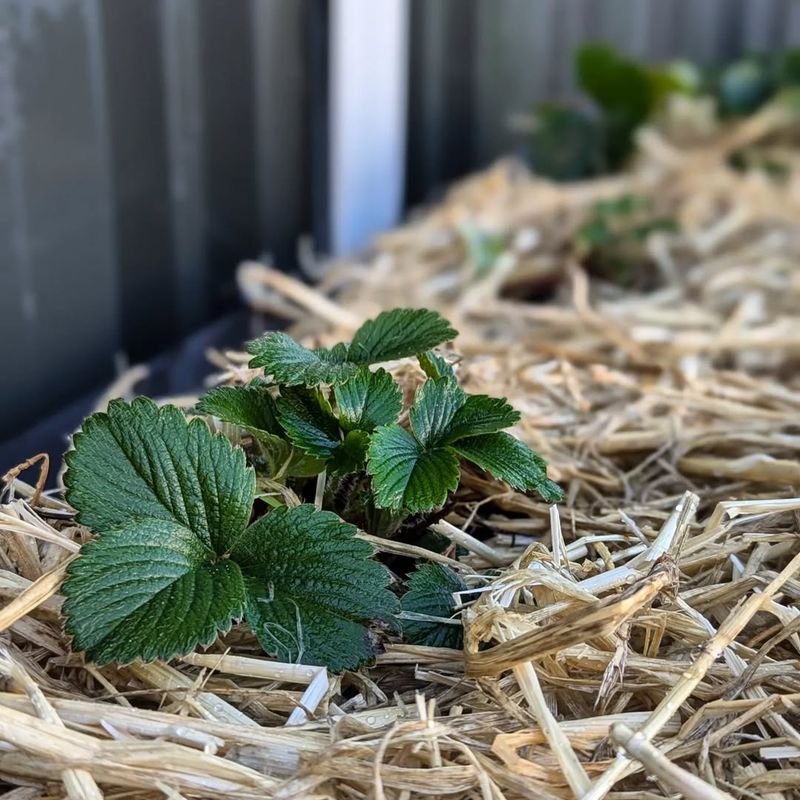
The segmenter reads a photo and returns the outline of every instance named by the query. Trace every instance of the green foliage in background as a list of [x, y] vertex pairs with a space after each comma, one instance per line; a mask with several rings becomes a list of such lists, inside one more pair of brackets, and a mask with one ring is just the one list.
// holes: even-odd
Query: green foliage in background
[[715, 100], [719, 114], [725, 118], [753, 114], [785, 89], [800, 86], [800, 48], [767, 55], [747, 55], [720, 69], [702, 69], [686, 62], [679, 61], [664, 65], [653, 65], [627, 58], [606, 44], [588, 44], [577, 49], [575, 57], [575, 73], [578, 84], [590, 102], [587, 108], [579, 108], [553, 102], [542, 103], [533, 110], [533, 130], [529, 143], [531, 164], [536, 173], [561, 181], [577, 180], [615, 171], [621, 168], [632, 153], [636, 130], [656, 114], [668, 96], [674, 93], [711, 95]]
[[576, 250], [579, 257], [592, 273], [621, 286], [632, 287], [642, 275], [642, 267], [649, 260], [645, 248], [648, 237], [655, 232], [674, 232], [678, 230], [677, 222], [672, 218], [655, 213], [648, 198], [634, 194], [625, 194], [613, 199], [598, 201], [577, 232], [575, 240]]
[[587, 44], [577, 50], [575, 60], [576, 77], [581, 88], [594, 104], [594, 113], [551, 103], [540, 105], [535, 112], [535, 128], [531, 145], [533, 167], [537, 173], [559, 180], [574, 180], [618, 169], [632, 152], [634, 133], [654, 112], [670, 93], [685, 89], [679, 75], [670, 69], [646, 65], [624, 57], [612, 48], [602, 44]]

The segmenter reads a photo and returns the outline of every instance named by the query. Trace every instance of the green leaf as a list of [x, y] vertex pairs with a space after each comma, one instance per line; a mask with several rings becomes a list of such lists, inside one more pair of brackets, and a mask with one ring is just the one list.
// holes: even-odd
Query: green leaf
[[296, 453], [289, 442], [279, 436], [261, 433], [256, 438], [261, 447], [261, 452], [266, 460], [270, 476], [274, 476], [281, 472], [288, 460], [289, 464], [285, 471], [289, 474], [297, 474], [289, 470], [290, 466], [302, 459], [309, 458], [303, 453]]
[[70, 565], [63, 589], [66, 599], [63, 612], [67, 615], [66, 631], [73, 636], [73, 647], [97, 663], [163, 660], [211, 643], [217, 635], [228, 630], [235, 618], [241, 617], [245, 601], [244, 583], [239, 567], [229, 560], [215, 561], [215, 554], [189, 529], [173, 522], [151, 518], [131, 522], [130, 526], [105, 532], [99, 539], [84, 546], [80, 557]]
[[[108, 413], [91, 416], [75, 439], [75, 449], [68, 455], [67, 494], [85, 524], [92, 526], [100, 538], [86, 545], [69, 568], [64, 587], [67, 628], [79, 649], [98, 662], [165, 659], [207, 644], [244, 614], [266, 649], [280, 658], [326, 665], [333, 669], [354, 668], [370, 658], [374, 649], [367, 625], [370, 620], [391, 621], [397, 603], [387, 588], [388, 572], [371, 558], [371, 546], [355, 537], [356, 529], [329, 512], [319, 512], [311, 505], [271, 512], [247, 528], [254, 495], [254, 475], [245, 465], [243, 454], [197, 419], [188, 424], [179, 410], [139, 399], [133, 403], [111, 402]], [[353, 439], [368, 435], [354, 431]]]
[[517, 490], [525, 491], [535, 489], [546, 502], [557, 502], [563, 499], [563, 492], [559, 486], [547, 477], [546, 464], [543, 459], [522, 442], [505, 432], [497, 432], [461, 439], [451, 445], [458, 454], [502, 480]]
[[751, 114], [761, 106], [775, 89], [767, 66], [759, 57], [750, 56], [734, 62], [725, 68], [720, 78], [718, 92], [720, 110], [723, 114], [734, 115], [744, 115]]
[[666, 96], [682, 88], [679, 80], [667, 69], [655, 68], [638, 63], [623, 56], [610, 47], [600, 44], [586, 44], [578, 50], [576, 56], [576, 68], [578, 80], [581, 86], [603, 110], [604, 114], [602, 121], [605, 132], [605, 147], [608, 166], [616, 167], [631, 153], [634, 131], [649, 118]]
[[345, 380], [356, 372], [356, 366], [347, 361], [347, 349], [345, 345], [338, 345], [330, 350], [323, 349], [311, 350], [304, 347], [283, 332], [271, 332], [247, 344], [247, 351], [254, 356], [249, 363], [252, 368], [264, 368], [266, 374], [271, 375], [277, 383], [288, 386], [315, 386], [321, 383], [330, 384]]
[[777, 76], [781, 85], [786, 86], [791, 86], [800, 84], [800, 48], [794, 47], [786, 50], [778, 56], [777, 71]]
[[609, 223], [606, 219], [598, 217], [593, 217], [586, 221], [578, 230], [576, 234], [576, 241], [582, 250], [591, 251], [592, 249], [602, 247], [609, 244], [614, 236]]
[[438, 313], [425, 309], [397, 309], [380, 313], [375, 319], [367, 321], [355, 334], [349, 346], [341, 343], [329, 350], [322, 348], [311, 350], [304, 347], [283, 332], [271, 332], [248, 344], [247, 349], [253, 356], [249, 365], [254, 368], [263, 368], [277, 383], [288, 386], [304, 385], [310, 387], [322, 384], [336, 385], [355, 375], [358, 367], [413, 355], [452, 339], [458, 334]]
[[[270, 474], [275, 475], [284, 465], [290, 457], [291, 447], [278, 421], [276, 402], [265, 385], [254, 382], [244, 386], [223, 386], [212, 389], [201, 398], [197, 405], [199, 411], [217, 417], [223, 421], [248, 430], [260, 445], [262, 453], [268, 463]], [[295, 458], [292, 463], [300, 460]]]
[[597, 175], [605, 167], [604, 138], [602, 125], [583, 111], [565, 107], [555, 103], [538, 103], [533, 112], [534, 124], [530, 139], [530, 154], [531, 166], [535, 174], [561, 181], [569, 181]]
[[365, 365], [412, 356], [451, 340], [457, 336], [457, 332], [437, 312], [426, 309], [397, 309], [383, 312], [374, 319], [368, 321], [356, 332], [348, 349], [348, 359], [358, 364]]
[[344, 475], [363, 469], [366, 458], [370, 437], [366, 431], [355, 430], [347, 433], [344, 439], [334, 453], [328, 466], [328, 470], [332, 474]]
[[496, 398], [483, 395], [467, 395], [464, 403], [455, 413], [446, 431], [446, 442], [453, 442], [463, 438], [488, 433], [493, 433], [516, 424], [520, 419], [520, 415], [504, 398]]
[[[277, 403], [280, 420], [288, 437], [296, 447], [305, 453], [328, 462], [327, 467], [331, 474], [346, 474], [363, 468], [370, 434], [364, 430], [351, 430], [343, 433], [327, 401], [319, 391], [285, 387]], [[375, 412], [378, 416], [389, 407], [378, 396], [374, 404], [368, 402], [364, 407], [363, 422], [367, 424], [370, 411]], [[299, 470], [305, 464], [290, 466], [290, 474], [304, 474]], [[311, 474], [318, 474], [326, 465], [322, 462], [315, 462], [321, 467]]]
[[289, 477], [312, 477], [320, 474], [326, 467], [326, 462], [304, 454], [300, 451], [294, 451], [292, 459], [286, 473]]
[[[453, 594], [467, 588], [462, 579], [453, 571], [444, 565], [429, 563], [420, 566], [410, 577], [408, 583], [408, 590], [402, 598], [401, 607], [403, 612], [441, 618], [443, 620], [451, 620], [455, 610]], [[413, 644], [460, 649], [463, 644], [463, 628], [461, 624], [423, 620], [402, 619], [403, 636], [406, 641]]]
[[391, 375], [382, 369], [372, 373], [366, 368], [360, 368], [357, 374], [333, 388], [339, 421], [343, 429], [347, 431], [357, 430], [371, 432], [377, 427], [395, 422], [402, 410], [403, 402], [402, 391]]
[[326, 403], [322, 401], [318, 392], [297, 388], [284, 388], [277, 404], [280, 422], [290, 441], [304, 452], [321, 459], [330, 459], [341, 443], [341, 437], [338, 422], [329, 410]]
[[406, 509], [410, 511], [428, 510], [443, 505], [449, 492], [457, 488], [460, 473], [458, 460], [450, 448], [438, 447], [427, 449], [410, 433], [398, 425], [388, 425], [376, 430], [370, 443], [368, 455], [368, 471], [372, 477], [377, 507], [399, 510]]
[[396, 609], [396, 599], [387, 589], [390, 574], [371, 558], [372, 549], [366, 542], [355, 538], [356, 529], [329, 512], [319, 512], [310, 504], [293, 508], [280, 508], [263, 517], [251, 526], [231, 553], [232, 558], [242, 565], [247, 589], [246, 618], [265, 650], [282, 661], [326, 665], [334, 671], [355, 668], [373, 658], [374, 648], [367, 626], [370, 619], [388, 620]]
[[427, 351], [417, 355], [420, 366], [425, 373], [427, 377], [433, 379], [446, 377], [452, 380], [456, 379], [455, 373], [452, 365], [444, 358], [433, 351]]
[[278, 421], [275, 401], [266, 386], [258, 383], [253, 383], [243, 386], [222, 386], [211, 389], [197, 402], [197, 410], [214, 416], [224, 421], [248, 430], [258, 437], [264, 434], [268, 436], [281, 435], [282, 431]]
[[239, 567], [220, 558], [234, 543], [249, 521], [255, 488], [253, 471], [246, 466], [242, 450], [233, 448], [223, 436], [213, 435], [200, 418], [188, 423], [177, 407], [159, 407], [142, 397], [129, 405], [119, 400], [110, 402], [108, 411], [90, 416], [74, 439], [74, 448], [66, 457], [68, 468], [65, 477], [68, 501], [77, 509], [79, 520], [101, 537], [85, 546], [79, 558], [70, 565], [64, 587], [67, 631], [75, 637], [75, 647], [99, 662], [168, 658], [209, 642], [243, 612], [244, 588]]
[[520, 415], [504, 399], [478, 395], [468, 395], [448, 376], [428, 380], [419, 387], [409, 413], [411, 432], [397, 425], [382, 426], [375, 431], [369, 448], [367, 469], [372, 479], [377, 506], [394, 510], [423, 511], [443, 505], [449, 492], [457, 488], [459, 474], [457, 454], [464, 456], [520, 489], [536, 488], [545, 498], [561, 497], [560, 488], [547, 478], [545, 462], [522, 443], [499, 430], [519, 422]]
[[412, 430], [418, 441], [425, 446], [439, 443], [446, 438], [451, 424], [458, 410], [465, 404], [467, 396], [455, 382], [448, 378], [428, 380], [417, 389], [414, 402], [409, 411], [409, 418]]
[[602, 44], [586, 44], [576, 52], [576, 70], [580, 85], [603, 109], [617, 111], [623, 113], [632, 121], [643, 121], [652, 109], [654, 100], [649, 82], [645, 71], [641, 66], [617, 53], [613, 48]]
[[500, 233], [484, 230], [470, 222], [464, 222], [458, 227], [464, 241], [470, 261], [478, 278], [483, 277], [489, 273], [498, 259], [506, 249], [507, 243], [507, 237]]
[[74, 449], [64, 457], [68, 468], [65, 477], [67, 501], [79, 511], [78, 520], [100, 534], [129, 525], [132, 519], [150, 519], [174, 522], [192, 531], [203, 544], [220, 554], [248, 523], [255, 487], [254, 472], [246, 466], [243, 450], [232, 447], [224, 437], [212, 434], [203, 420], [197, 418], [189, 424], [180, 410], [172, 406], [158, 407], [150, 399], [138, 398], [130, 404], [117, 400], [110, 402], [107, 413], [95, 414], [88, 418], [74, 438]]

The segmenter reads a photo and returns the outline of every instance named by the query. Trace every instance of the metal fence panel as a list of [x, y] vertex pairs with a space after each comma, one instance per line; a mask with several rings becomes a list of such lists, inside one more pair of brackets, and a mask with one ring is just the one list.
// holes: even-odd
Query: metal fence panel
[[119, 341], [117, 318], [118, 279], [108, 156], [108, 132], [105, 96], [98, 79], [102, 58], [102, 32], [96, 0], [5, 2], [0, 3], [0, 340], [3, 344], [3, 387], [0, 393], [0, 439], [46, 410], [58, 406], [86, 386], [107, 379], [112, 373], [112, 360]]
[[271, 251], [287, 269], [293, 266], [296, 237], [311, 230], [309, 62], [309, 16], [319, 3], [309, 0], [0, 0], [0, 335], [6, 379], [0, 397], [0, 440], [11, 437], [43, 414], [112, 377], [115, 355], [123, 351], [132, 361], [147, 358], [235, 303], [234, 269], [239, 260]]

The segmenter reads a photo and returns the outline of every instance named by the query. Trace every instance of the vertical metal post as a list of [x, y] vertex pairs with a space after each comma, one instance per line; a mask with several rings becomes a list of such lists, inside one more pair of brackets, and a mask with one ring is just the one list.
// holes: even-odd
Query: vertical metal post
[[402, 211], [406, 131], [406, 120], [408, 0], [332, 0], [331, 10], [330, 91], [330, 171], [332, 248], [334, 253], [342, 253], [364, 246], [372, 235], [396, 223]]

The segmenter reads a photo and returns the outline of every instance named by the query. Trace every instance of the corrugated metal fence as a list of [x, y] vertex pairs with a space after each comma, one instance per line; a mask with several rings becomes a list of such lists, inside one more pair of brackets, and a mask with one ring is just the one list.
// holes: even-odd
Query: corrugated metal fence
[[278, 260], [292, 260], [297, 236], [312, 229], [311, 171], [315, 165], [310, 141], [311, 71], [315, 69], [313, 3], [282, 0], [252, 3], [221, 0], [0, 0], [0, 339], [3, 343], [3, 389], [0, 393], [0, 439], [82, 391], [112, 377], [114, 355], [124, 351], [133, 361], [146, 357], [236, 302], [232, 278], [236, 261], [268, 249]]
[[[238, 260], [269, 251], [276, 263], [293, 268], [297, 237], [311, 233], [323, 250], [327, 243], [335, 174], [329, 174], [329, 57], [331, 8], [351, 0], [0, 0], [0, 336], [3, 370], [0, 398], [0, 440], [113, 374], [115, 353], [141, 360], [234, 303], [233, 272]], [[506, 118], [537, 100], [572, 94], [571, 52], [583, 39], [607, 40], [633, 54], [658, 60], [681, 55], [707, 64], [749, 49], [767, 49], [800, 42], [800, 2], [789, 0], [403, 0], [404, 13], [374, 24], [407, 25], [401, 69], [408, 75], [406, 142], [406, 199], [416, 203], [449, 180], [493, 159], [513, 144]]]

